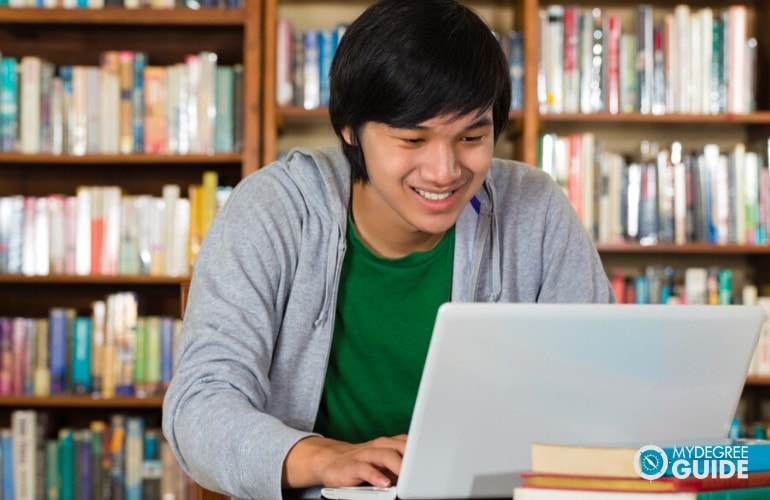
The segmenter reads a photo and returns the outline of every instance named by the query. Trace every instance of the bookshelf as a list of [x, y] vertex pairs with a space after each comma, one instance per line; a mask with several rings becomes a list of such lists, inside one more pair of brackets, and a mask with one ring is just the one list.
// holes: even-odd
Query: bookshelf
[[[767, 165], [767, 140], [770, 135], [770, 96], [767, 92], [770, 75], [770, 34], [762, 22], [770, 17], [770, 4], [760, 0], [733, 2], [722, 0], [697, 0], [678, 2], [656, 0], [648, 2], [653, 8], [653, 19], [657, 24], [679, 4], [688, 5], [692, 12], [709, 7], [715, 12], [739, 3], [747, 7], [747, 35], [758, 40], [755, 109], [749, 112], [685, 113], [644, 114], [639, 112], [612, 113], [604, 111], [590, 113], [542, 112], [538, 97], [538, 68], [541, 44], [539, 11], [553, 5], [575, 4], [582, 9], [597, 7], [604, 13], [617, 13], [622, 21], [623, 32], [634, 33], [637, 3], [625, 0], [579, 0], [575, 2], [560, 2], [548, 0], [467, 0], [467, 4], [479, 12], [496, 32], [503, 33], [511, 29], [521, 32], [523, 40], [523, 105], [521, 110], [511, 111], [508, 131], [501, 139], [495, 155], [516, 159], [532, 165], [538, 165], [538, 138], [545, 133], [562, 134], [592, 132], [611, 150], [630, 157], [639, 154], [640, 139], [644, 139], [666, 145], [675, 140], [681, 141], [685, 148], [700, 148], [709, 143], [717, 143], [724, 152], [738, 143], [764, 143], [760, 151]], [[264, 115], [262, 162], [268, 163], [293, 146], [336, 143], [325, 107], [306, 109], [299, 105], [278, 106], [276, 102], [277, 56], [276, 26], [279, 19], [289, 19], [295, 31], [333, 28], [337, 23], [352, 20], [357, 12], [369, 5], [368, 1], [343, 2], [330, 0], [266, 0], [264, 22], [265, 42], [264, 49], [265, 72], [263, 105]], [[739, 296], [742, 283], [755, 283], [763, 296], [770, 293], [770, 245], [692, 243], [643, 245], [634, 242], [614, 241], [596, 244], [609, 274], [612, 269], [621, 268], [642, 274], [647, 265], [673, 266], [679, 270], [693, 265], [727, 267], [734, 271], [735, 294]], [[747, 393], [770, 398], [770, 377], [752, 376], [747, 379]]]
[[[100, 66], [102, 54], [108, 51], [130, 51], [146, 53], [148, 65], [169, 66], [185, 62], [187, 56], [207, 51], [217, 54], [217, 65], [226, 66], [241, 65], [244, 94], [232, 111], [240, 115], [241, 134], [233, 133], [233, 140], [241, 145], [228, 151], [150, 154], [141, 152], [68, 154], [22, 153], [17, 150], [0, 151], [0, 196], [46, 197], [53, 194], [74, 196], [80, 186], [120, 186], [123, 195], [162, 196], [164, 184], [180, 185], [182, 199], [187, 197], [188, 186], [201, 183], [204, 172], [216, 172], [220, 186], [234, 186], [241, 178], [261, 167], [262, 0], [242, 0], [239, 7], [204, 7], [192, 9], [181, 6], [167, 9], [144, 7], [130, 9], [119, 6], [106, 6], [102, 8], [22, 8], [0, 7], [0, 44], [3, 57], [36, 56], [55, 65], [57, 70], [63, 66]], [[190, 278], [186, 275], [146, 274], [29, 275], [0, 273], [0, 317], [47, 318], [51, 307], [72, 307], [82, 316], [91, 315], [91, 304], [112, 294], [127, 291], [137, 295], [140, 315], [180, 317], [182, 304], [180, 288]], [[35, 409], [47, 416], [49, 433], [66, 426], [86, 429], [90, 420], [101, 419], [109, 422], [110, 414], [142, 415], [147, 427], [159, 428], [163, 396], [135, 397], [131, 396], [97, 397], [66, 394], [47, 396], [0, 396], [0, 427], [10, 427], [12, 412], [21, 409]]]

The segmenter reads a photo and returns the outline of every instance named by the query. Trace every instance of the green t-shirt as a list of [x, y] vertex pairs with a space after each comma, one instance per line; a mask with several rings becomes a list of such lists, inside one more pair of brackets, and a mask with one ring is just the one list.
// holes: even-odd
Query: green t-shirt
[[438, 307], [450, 299], [454, 249], [454, 228], [450, 229], [439, 243], [430, 251], [413, 253], [402, 258], [390, 259], [377, 256], [358, 238], [353, 224], [349, 223], [347, 232], [348, 250], [344, 260], [338, 294], [332, 347], [320, 407], [314, 430], [327, 437], [355, 443], [367, 441], [379, 437], [407, 433]]

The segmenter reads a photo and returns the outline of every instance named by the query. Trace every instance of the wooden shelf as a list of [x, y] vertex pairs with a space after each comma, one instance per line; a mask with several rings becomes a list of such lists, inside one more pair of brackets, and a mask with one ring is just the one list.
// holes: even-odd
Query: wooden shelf
[[103, 398], [87, 396], [68, 395], [39, 397], [29, 396], [0, 396], [0, 407], [17, 408], [97, 408], [131, 409], [138, 408], [161, 409], [163, 400], [163, 396], [156, 396], [144, 398], [130, 397], [121, 397]]
[[132, 9], [127, 9], [119, 7], [106, 7], [102, 9], [85, 9], [7, 8], [0, 8], [0, 24], [31, 24], [42, 25], [49, 24], [112, 25], [207, 26], [236, 26], [243, 25], [245, 18], [243, 9], [231, 9], [209, 8], [197, 10], [180, 8], [176, 9], [152, 9], [148, 8]]
[[598, 243], [596, 246], [598, 251], [603, 254], [674, 254], [691, 255], [695, 254], [706, 255], [710, 254], [715, 255], [770, 255], [770, 246], [756, 245], [743, 245], [731, 244], [721, 245], [705, 243], [691, 243], [680, 245], [666, 243], [651, 245], [644, 245], [637, 243]]
[[0, 163], [33, 164], [156, 164], [239, 164], [243, 160], [240, 153], [221, 153], [208, 155], [204, 154], [191, 154], [187, 155], [175, 154], [90, 154], [81, 156], [71, 155], [36, 154], [10, 153], [0, 153]]
[[116, 275], [108, 276], [104, 275], [82, 276], [63, 275], [29, 276], [14, 274], [5, 274], [0, 276], [0, 285], [5, 284], [21, 284], [60, 285], [64, 284], [81, 285], [125, 285], [129, 286], [140, 285], [181, 286], [181, 284], [189, 280], [189, 276], [160, 276], [138, 275]]
[[553, 113], [540, 115], [540, 120], [547, 123], [572, 122], [601, 123], [639, 123], [662, 124], [697, 124], [701, 125], [716, 124], [720, 125], [731, 124], [739, 125], [760, 124], [770, 124], [770, 112], [764, 111], [746, 114], [715, 114], [711, 115], [697, 114], [666, 114], [660, 115], [633, 113], [620, 113], [616, 114], [608, 113]]

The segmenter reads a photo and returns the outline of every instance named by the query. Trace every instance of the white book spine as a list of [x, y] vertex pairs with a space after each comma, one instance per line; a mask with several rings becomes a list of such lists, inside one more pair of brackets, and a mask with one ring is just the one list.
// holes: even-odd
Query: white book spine
[[22, 153], [39, 153], [41, 146], [41, 84], [42, 61], [39, 57], [31, 56], [26, 56], [21, 58], [20, 67], [20, 107], [19, 111], [20, 127], [19, 131], [20, 137], [20, 148]]
[[13, 469], [14, 473], [13, 482], [13, 493], [12, 497], [16, 500], [35, 500], [36, 462], [37, 418], [35, 410], [14, 410], [11, 416], [11, 427], [13, 443], [12, 450], [13, 457], [3, 457], [9, 459], [13, 459]]
[[91, 274], [91, 219], [92, 214], [91, 205], [91, 188], [84, 186], [78, 188], [76, 196], [76, 227], [75, 232], [76, 236], [75, 247], [75, 272], [77, 275], [84, 276]]
[[163, 186], [162, 191], [162, 195], [165, 207], [163, 224], [164, 250], [163, 257], [165, 274], [172, 275], [176, 275], [175, 266], [175, 258], [177, 254], [177, 247], [185, 244], [185, 242], [176, 240], [175, 230], [177, 202], [180, 198], [180, 194], [181, 190], [179, 185], [170, 185]]

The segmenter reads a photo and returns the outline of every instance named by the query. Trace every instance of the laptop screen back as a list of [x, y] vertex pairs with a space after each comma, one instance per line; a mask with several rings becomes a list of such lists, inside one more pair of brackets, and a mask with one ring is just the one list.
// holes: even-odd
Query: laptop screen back
[[520, 472], [528, 469], [532, 441], [595, 444], [665, 441], [725, 437], [734, 415], [765, 314], [760, 307], [733, 306], [466, 304], [450, 303], [439, 310], [409, 432], [408, 442], [397, 489], [399, 498], [510, 497]]

